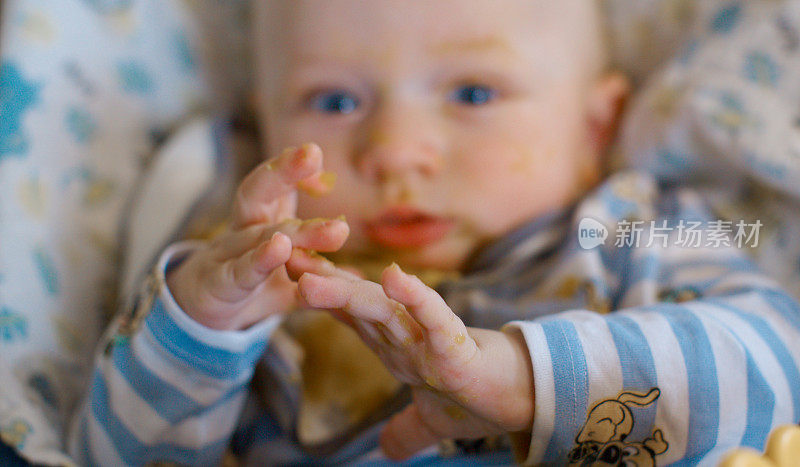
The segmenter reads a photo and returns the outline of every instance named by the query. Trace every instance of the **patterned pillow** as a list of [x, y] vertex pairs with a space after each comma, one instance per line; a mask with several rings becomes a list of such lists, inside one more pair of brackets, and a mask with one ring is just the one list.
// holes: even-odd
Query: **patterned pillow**
[[699, 24], [703, 28], [691, 36], [683, 50], [650, 76], [633, 101], [623, 126], [618, 155], [625, 163], [656, 173], [664, 183], [689, 183], [702, 191], [721, 219], [763, 223], [759, 247], [751, 252], [762, 268], [800, 298], [800, 245], [794, 240], [800, 236], [800, 2], [792, 0], [729, 0], [718, 4]]
[[650, 77], [629, 110], [621, 143], [622, 150], [631, 164], [653, 170], [668, 180], [683, 180], [688, 177], [704, 180], [721, 176], [729, 182], [732, 173], [751, 177], [766, 185], [795, 197], [800, 197], [800, 120], [800, 6], [797, 2], [763, 1], [724, 1], [705, 26], [706, 31], [693, 37], [683, 51]]
[[88, 370], [88, 361], [103, 326], [116, 266], [117, 231], [123, 208], [147, 159], [167, 132], [181, 123], [193, 110], [209, 105], [195, 48], [193, 20], [179, 0], [14, 0], [3, 2], [0, 44], [0, 261], [0, 375], [0, 439], [42, 464], [62, 464], [61, 437], [55, 427], [64, 425]]

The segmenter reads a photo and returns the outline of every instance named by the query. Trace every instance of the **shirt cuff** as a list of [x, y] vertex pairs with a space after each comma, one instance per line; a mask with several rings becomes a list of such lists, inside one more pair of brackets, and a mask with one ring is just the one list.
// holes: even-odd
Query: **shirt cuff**
[[523, 465], [537, 465], [543, 462], [555, 428], [555, 420], [556, 400], [553, 367], [546, 335], [542, 326], [536, 322], [516, 321], [505, 325], [503, 330], [515, 329], [521, 332], [529, 349], [533, 372], [534, 382], [534, 408], [533, 425], [528, 432], [514, 433], [510, 435], [513, 451], [517, 461]]
[[145, 324], [161, 346], [184, 363], [213, 377], [223, 379], [238, 379], [246, 372], [251, 372], [256, 362], [264, 352], [269, 338], [281, 321], [281, 316], [272, 316], [244, 330], [217, 330], [206, 327], [190, 318], [179, 306], [170, 292], [166, 282], [166, 272], [204, 244], [202, 242], [188, 241], [174, 244], [167, 248], [160, 257], [154, 272], [156, 287], [154, 300], [150, 312], [144, 320]]

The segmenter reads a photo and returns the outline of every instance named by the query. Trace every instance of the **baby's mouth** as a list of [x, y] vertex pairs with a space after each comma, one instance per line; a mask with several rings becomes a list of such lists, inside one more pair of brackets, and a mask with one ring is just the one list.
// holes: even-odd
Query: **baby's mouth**
[[421, 248], [435, 243], [445, 237], [455, 226], [455, 222], [451, 219], [430, 214], [415, 208], [407, 206], [396, 206], [386, 210], [376, 218], [365, 222], [365, 232], [369, 239], [379, 245], [390, 248], [401, 249]]

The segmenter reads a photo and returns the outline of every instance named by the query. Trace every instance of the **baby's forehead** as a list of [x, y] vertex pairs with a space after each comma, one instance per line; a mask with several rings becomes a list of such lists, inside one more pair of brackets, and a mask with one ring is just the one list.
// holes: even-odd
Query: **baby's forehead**
[[593, 0], [319, 0], [268, 0], [254, 3], [260, 4], [256, 29], [264, 28], [271, 39], [271, 44], [279, 46], [278, 52], [323, 52], [327, 50], [354, 51], [410, 43], [443, 53], [466, 50], [499, 51], [509, 48], [509, 42], [515, 41], [525, 44], [536, 44], [554, 47], [562, 46], [567, 42], [577, 42], [593, 36], [598, 22]]

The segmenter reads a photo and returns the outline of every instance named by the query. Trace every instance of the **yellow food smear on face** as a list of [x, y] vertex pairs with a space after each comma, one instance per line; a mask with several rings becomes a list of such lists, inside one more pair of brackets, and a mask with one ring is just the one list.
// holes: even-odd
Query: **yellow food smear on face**
[[448, 55], [453, 53], [476, 52], [498, 51], [507, 54], [513, 53], [513, 49], [505, 38], [498, 36], [491, 35], [464, 41], [451, 41], [438, 44], [431, 49], [431, 52], [438, 55]]
[[458, 345], [465, 343], [466, 337], [464, 334], [460, 333], [454, 338], [454, 342]]
[[380, 130], [372, 131], [368, 136], [368, 142], [372, 145], [379, 145], [388, 143], [391, 139], [389, 135], [385, 132]]
[[511, 162], [510, 167], [513, 172], [529, 175], [535, 175], [537, 171], [536, 160], [533, 153], [527, 148], [519, 148], [519, 156]]
[[452, 419], [457, 420], [462, 420], [466, 419], [467, 415], [465, 411], [461, 407], [455, 406], [447, 406], [444, 410], [447, 415]]

